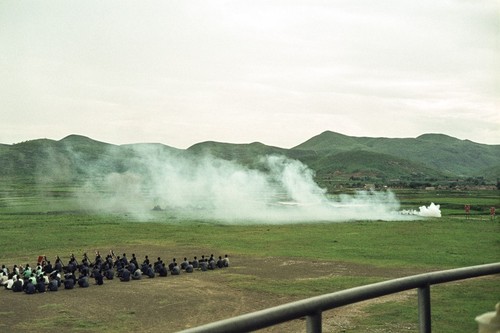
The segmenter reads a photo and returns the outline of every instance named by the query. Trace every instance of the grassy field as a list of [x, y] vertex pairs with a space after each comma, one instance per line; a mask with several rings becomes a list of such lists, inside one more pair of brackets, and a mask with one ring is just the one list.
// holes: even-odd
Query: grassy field
[[[100, 214], [79, 211], [71, 196], [71, 189], [62, 188], [52, 189], [27, 195], [29, 189], [14, 190], [0, 199], [0, 231], [1, 237], [0, 264], [33, 263], [38, 255], [67, 258], [73, 253], [78, 256], [85, 252], [135, 250], [142, 254], [140, 249], [154, 249], [166, 256], [189, 253], [193, 251], [212, 251], [219, 254], [227, 253], [243, 266], [245, 260], [264, 260], [271, 258], [280, 262], [297, 261], [322, 264], [322, 269], [348, 267], [340, 274], [326, 274], [312, 278], [281, 278], [265, 273], [250, 275], [234, 271], [227, 273], [223, 280], [227, 288], [247, 294], [268, 294], [277, 299], [299, 299], [402, 276], [500, 261], [500, 218], [490, 222], [486, 207], [493, 206], [500, 207], [499, 191], [466, 193], [442, 192], [398, 193], [404, 207], [414, 208], [434, 202], [441, 205], [443, 217], [413, 221], [384, 222], [308, 223], [273, 225], [225, 225], [215, 221], [183, 220], [171, 217], [165, 212], [155, 212], [152, 220], [140, 221], [123, 214]], [[487, 277], [432, 287], [432, 307], [433, 329], [437, 332], [477, 332], [475, 316], [491, 310], [500, 299], [500, 286], [498, 277]], [[417, 298], [411, 292], [409, 297], [368, 304], [363, 314], [351, 320], [348, 327], [331, 329], [336, 332], [391, 332], [400, 331], [417, 332]], [[31, 324], [15, 328], [19, 332], [24, 327], [37, 331], [56, 329], [58, 324], [39, 320], [39, 325]], [[110, 319], [113, 332], [131, 327], [129, 321], [118, 316]], [[464, 203], [470, 203], [473, 207], [471, 219], [466, 220], [460, 210]], [[104, 330], [100, 328], [68, 326], [70, 331], [95, 332]], [[61, 307], [56, 303], [39, 305], [42, 310], [49, 306]], [[7, 291], [0, 291], [2, 298]], [[312, 264], [307, 270], [315, 270]], [[151, 329], [142, 327], [144, 332]]]

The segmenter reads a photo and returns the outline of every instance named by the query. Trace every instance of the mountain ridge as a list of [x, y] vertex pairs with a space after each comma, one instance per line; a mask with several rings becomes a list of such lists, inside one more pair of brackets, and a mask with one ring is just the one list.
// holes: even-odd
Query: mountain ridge
[[477, 177], [493, 184], [500, 176], [500, 145], [491, 145], [476, 143], [469, 140], [461, 140], [441, 133], [429, 133], [413, 138], [356, 137], [330, 131], [325, 131], [290, 149], [266, 145], [260, 142], [239, 144], [211, 141], [197, 143], [185, 149], [179, 149], [159, 143], [141, 143], [117, 145], [95, 140], [82, 135], [71, 134], [58, 141], [49, 139], [36, 139], [10, 145], [0, 144], [0, 177], [34, 177], [65, 169], [59, 173], [58, 179], [74, 180], [82, 175], [89, 176], [109, 172], [125, 172], [145, 156], [188, 156], [193, 159], [208, 155], [225, 160], [233, 161], [250, 168], [256, 167], [258, 158], [267, 155], [281, 155], [301, 161], [315, 172], [317, 181], [327, 183], [335, 180], [360, 179], [364, 181], [380, 183], [394, 180], [425, 183], [429, 180]]

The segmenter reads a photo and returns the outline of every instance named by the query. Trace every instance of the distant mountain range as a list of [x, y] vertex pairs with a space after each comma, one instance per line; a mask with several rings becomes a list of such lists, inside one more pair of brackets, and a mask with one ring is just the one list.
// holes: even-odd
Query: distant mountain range
[[5, 179], [14, 177], [18, 179], [32, 179], [63, 182], [76, 181], [82, 177], [94, 177], [112, 172], [122, 173], [135, 168], [140, 170], [140, 160], [149, 155], [164, 158], [175, 156], [194, 159], [208, 154], [221, 159], [234, 161], [249, 168], [258, 168], [258, 160], [260, 156], [276, 154], [299, 160], [315, 172], [317, 182], [326, 187], [330, 187], [347, 182], [361, 182], [379, 184], [395, 184], [408, 185], [412, 183], [431, 184], [456, 180], [471, 179], [477, 183], [496, 184], [500, 176], [500, 145], [489, 145], [476, 143], [468, 140], [461, 140], [442, 134], [425, 134], [415, 138], [380, 138], [348, 136], [330, 131], [326, 131], [290, 149], [269, 146], [256, 142], [248, 144], [234, 144], [208, 141], [195, 144], [187, 149], [179, 149], [160, 144], [145, 143], [124, 145], [115, 145], [97, 141], [87, 137], [76, 135], [70, 135], [58, 141], [46, 139], [31, 140], [11, 145], [0, 144], [0, 178]]

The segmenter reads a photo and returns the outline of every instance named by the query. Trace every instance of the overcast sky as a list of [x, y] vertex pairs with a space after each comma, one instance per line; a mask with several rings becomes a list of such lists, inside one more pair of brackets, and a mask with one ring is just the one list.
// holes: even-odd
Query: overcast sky
[[321, 1], [317, 0], [179, 1], [67, 1], [46, 1], [0, 0], [0, 143], [11, 143], [40, 138], [60, 139], [70, 134], [81, 134], [97, 140], [118, 144], [157, 141], [180, 149], [207, 140], [237, 143], [260, 142], [289, 149], [326, 130], [357, 136], [386, 137], [414, 137], [426, 133], [441, 133], [482, 143], [500, 144], [500, 0], [369, 0]]

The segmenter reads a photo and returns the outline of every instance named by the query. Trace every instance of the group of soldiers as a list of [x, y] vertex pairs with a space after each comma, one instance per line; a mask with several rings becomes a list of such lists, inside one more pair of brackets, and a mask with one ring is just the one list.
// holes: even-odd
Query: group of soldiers
[[205, 271], [229, 267], [229, 260], [228, 255], [215, 258], [213, 254], [208, 257], [202, 255], [199, 259], [195, 256], [190, 262], [186, 257], [179, 264], [175, 258], [167, 265], [159, 256], [153, 263], [146, 254], [141, 264], [134, 253], [130, 260], [124, 252], [122, 256], [116, 256], [112, 250], [104, 257], [96, 250], [95, 261], [91, 261], [85, 252], [80, 262], [72, 254], [66, 266], [57, 255], [54, 265], [45, 256], [40, 257], [36, 266], [32, 267], [28, 264], [24, 266], [14, 265], [11, 271], [3, 264], [0, 273], [0, 283], [5, 289], [29, 294], [42, 293], [48, 291], [58, 291], [59, 288], [72, 289], [76, 286], [86, 288], [90, 286], [91, 279], [95, 280], [95, 285], [102, 285], [105, 279], [110, 280], [117, 278], [123, 282], [140, 279], [144, 277], [153, 278], [157, 276], [164, 277], [168, 275], [179, 275], [183, 272], [192, 274], [194, 270]]

